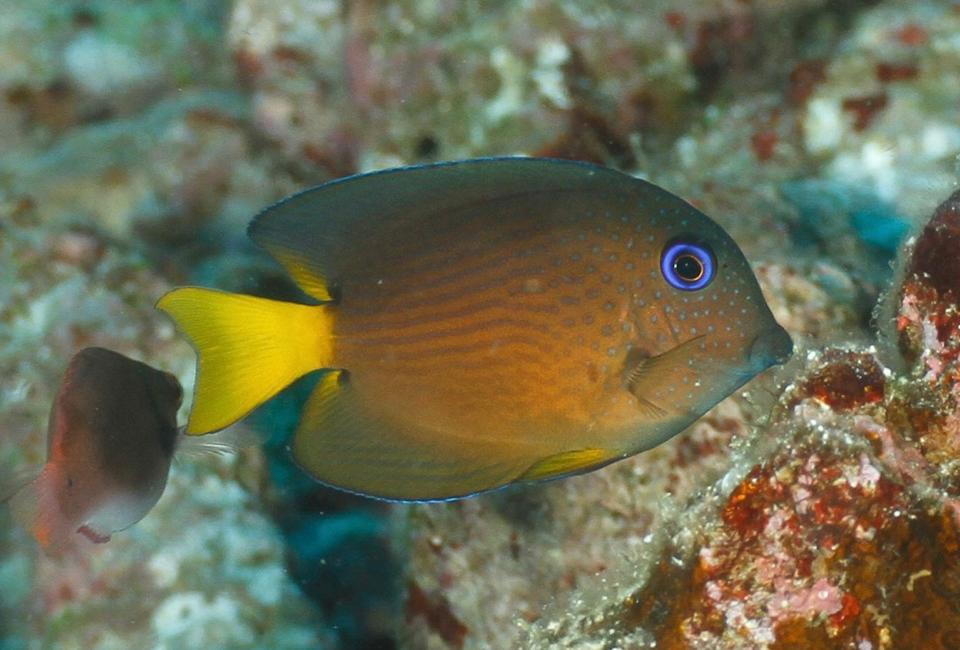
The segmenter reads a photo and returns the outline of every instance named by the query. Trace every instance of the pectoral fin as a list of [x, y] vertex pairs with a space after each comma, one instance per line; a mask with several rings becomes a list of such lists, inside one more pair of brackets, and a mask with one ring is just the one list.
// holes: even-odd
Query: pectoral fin
[[669, 410], [661, 404], [664, 386], [671, 382], [676, 383], [681, 382], [684, 376], [694, 376], [698, 368], [690, 363], [695, 357], [694, 352], [702, 336], [697, 336], [659, 355], [649, 356], [638, 354], [628, 357], [623, 377], [626, 388], [634, 395], [643, 411], [652, 419], [662, 419], [668, 416]]

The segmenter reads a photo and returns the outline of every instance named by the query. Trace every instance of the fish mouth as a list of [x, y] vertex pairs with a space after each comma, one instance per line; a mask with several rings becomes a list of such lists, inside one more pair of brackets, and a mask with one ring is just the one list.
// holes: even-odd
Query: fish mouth
[[749, 360], [751, 367], [758, 372], [771, 366], [783, 363], [790, 358], [793, 352], [793, 344], [788, 332], [778, 324], [761, 332], [754, 338], [749, 347]]

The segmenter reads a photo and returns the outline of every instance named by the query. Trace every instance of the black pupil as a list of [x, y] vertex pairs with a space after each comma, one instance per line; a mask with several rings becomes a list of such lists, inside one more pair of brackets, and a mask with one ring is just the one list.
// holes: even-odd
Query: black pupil
[[690, 253], [679, 256], [674, 263], [674, 269], [678, 276], [682, 279], [689, 282], [694, 282], [700, 279], [703, 273], [703, 266], [700, 260]]

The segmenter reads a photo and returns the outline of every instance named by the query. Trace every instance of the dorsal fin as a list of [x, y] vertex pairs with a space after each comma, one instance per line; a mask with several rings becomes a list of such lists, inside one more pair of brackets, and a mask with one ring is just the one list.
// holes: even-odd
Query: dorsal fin
[[585, 190], [623, 192], [625, 187], [640, 187], [670, 196], [654, 186], [616, 171], [586, 163], [540, 158], [484, 158], [393, 169], [357, 175], [337, 180], [300, 192], [265, 209], [252, 221], [248, 229], [249, 236], [272, 255], [307, 294], [321, 301], [331, 300], [328, 284], [336, 282], [341, 263], [365, 241], [388, 230], [401, 229], [438, 213], [457, 209], [474, 203], [505, 198], [517, 194]]

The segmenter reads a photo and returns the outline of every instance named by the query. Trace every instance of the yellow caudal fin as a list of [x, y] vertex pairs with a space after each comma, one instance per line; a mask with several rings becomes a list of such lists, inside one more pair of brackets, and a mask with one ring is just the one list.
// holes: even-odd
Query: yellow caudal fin
[[171, 316], [179, 328], [191, 341], [198, 355], [197, 375], [193, 407], [186, 430], [188, 434], [198, 435], [223, 429], [246, 415], [298, 378], [316, 369], [329, 367], [332, 358], [331, 331], [332, 317], [327, 307], [290, 303], [193, 287], [174, 289], [161, 298], [156, 307]]

